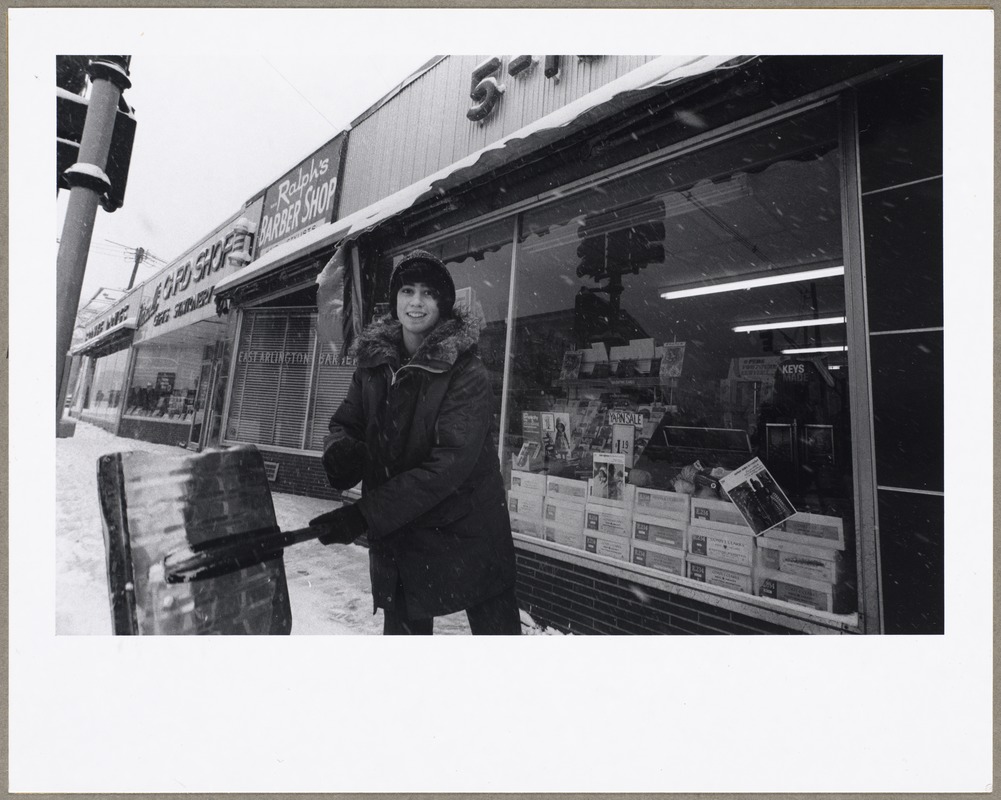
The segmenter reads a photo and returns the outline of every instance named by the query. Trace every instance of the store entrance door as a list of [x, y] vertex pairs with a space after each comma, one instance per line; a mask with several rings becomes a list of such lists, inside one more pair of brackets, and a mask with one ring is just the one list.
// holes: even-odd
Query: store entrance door
[[212, 406], [213, 389], [215, 385], [218, 362], [214, 361], [203, 361], [201, 366], [194, 404], [194, 412], [187, 444], [188, 449], [199, 451], [205, 446], [205, 440], [209, 426], [205, 424], [208, 418], [208, 413]]

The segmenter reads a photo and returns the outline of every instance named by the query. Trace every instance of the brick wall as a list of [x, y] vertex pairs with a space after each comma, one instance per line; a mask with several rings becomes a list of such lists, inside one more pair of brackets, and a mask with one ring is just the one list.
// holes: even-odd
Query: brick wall
[[329, 485], [318, 454], [314, 455], [270, 451], [261, 449], [264, 462], [277, 462], [279, 466], [277, 478], [271, 485], [271, 491], [337, 500], [339, 496]]
[[123, 418], [118, 432], [118, 436], [159, 444], [186, 446], [190, 430], [190, 421], [182, 423], [155, 422], [138, 419]]
[[520, 606], [541, 625], [576, 634], [784, 634], [795, 632], [786, 628], [701, 602], [637, 584], [628, 580], [519, 549], [517, 553], [517, 593]]

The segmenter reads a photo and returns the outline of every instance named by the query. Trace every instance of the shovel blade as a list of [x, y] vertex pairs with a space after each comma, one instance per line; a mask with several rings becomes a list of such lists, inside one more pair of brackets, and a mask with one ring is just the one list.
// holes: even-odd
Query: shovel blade
[[291, 614], [282, 555], [242, 569], [191, 583], [167, 583], [164, 572], [164, 559], [173, 552], [206, 548], [219, 540], [233, 541], [277, 524], [267, 476], [260, 451], [248, 445], [229, 449], [169, 457], [139, 451], [107, 454], [98, 459], [98, 484], [106, 548], [108, 584], [114, 634], [288, 634], [291, 629]]

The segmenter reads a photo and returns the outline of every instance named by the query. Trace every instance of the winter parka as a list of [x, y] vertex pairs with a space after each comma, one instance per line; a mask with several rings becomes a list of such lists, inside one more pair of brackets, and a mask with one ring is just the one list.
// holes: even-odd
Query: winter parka
[[454, 613], [492, 597], [513, 586], [515, 578], [514, 548], [495, 442], [490, 432], [494, 404], [488, 371], [475, 351], [480, 332], [477, 322], [459, 310], [431, 331], [408, 362], [403, 363], [402, 325], [388, 316], [375, 321], [364, 330], [351, 350], [359, 360], [347, 396], [332, 418], [324, 446], [323, 463], [331, 486], [344, 491], [362, 481], [362, 499], [356, 504], [367, 522], [374, 607], [392, 609], [398, 580], [402, 585], [407, 614], [415, 619]]

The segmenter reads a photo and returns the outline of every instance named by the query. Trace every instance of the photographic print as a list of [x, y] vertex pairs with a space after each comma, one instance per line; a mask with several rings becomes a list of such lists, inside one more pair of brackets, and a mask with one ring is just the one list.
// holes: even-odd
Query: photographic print
[[[10, 789], [17, 792], [383, 792], [765, 791], [983, 791], [991, 780], [983, 746], [989, 702], [959, 695], [953, 664], [973, 686], [990, 627], [991, 461], [972, 429], [993, 420], [989, 370], [960, 367], [991, 362], [991, 206], [993, 147], [994, 16], [979, 9], [618, 9], [21, 8], [8, 12], [9, 187], [11, 439], [10, 514]], [[540, 729], [542, 742], [571, 742], [575, 707], [614, 708], [609, 725], [673, 754], [670, 771], [645, 758], [531, 759], [496, 780], [442, 732], [477, 680], [515, 717], [534, 686], [559, 701]], [[613, 637], [610, 659], [664, 667], [663, 683], [692, 720], [784, 720], [773, 750], [853, 751], [832, 771], [792, 757], [779, 769], [718, 767], [710, 752], [737, 752], [738, 729], [719, 724], [707, 751], [661, 708], [609, 702], [614, 672], [552, 639], [527, 661], [509, 639], [468, 645], [469, 670], [440, 670], [441, 636], [522, 635]], [[402, 742], [371, 750], [337, 732], [365, 731], [393, 690], [392, 663], [422, 688], [391, 713], [425, 722], [430, 735], [409, 746], [417, 772], [381, 769]], [[634, 554], [632, 486], [659, 495], [685, 537], [666, 572], [655, 550]], [[737, 582], [692, 545], [691, 528], [714, 541], [773, 541], [772, 576], [750, 564]], [[549, 478], [591, 484], [591, 497], [556, 498], [603, 519], [589, 550], [570, 510], [543, 518]], [[174, 759], [178, 697], [189, 729], [211, 721], [221, 748]], [[247, 739], [252, 728], [208, 713], [241, 700], [275, 736], [268, 760]], [[841, 687], [838, 725], [797, 705], [810, 679]], [[792, 678], [752, 666], [789, 663], [793, 634], [825, 637], [825, 655], [797, 654]], [[135, 738], [114, 735], [114, 698], [129, 698]], [[853, 650], [875, 636], [881, 653], [858, 679]], [[810, 575], [781, 575], [795, 561], [845, 564]], [[718, 694], [732, 675], [754, 673], [753, 691]], [[512, 55], [530, 31], [549, 53]], [[297, 707], [339, 726], [287, 722]], [[503, 759], [511, 745], [486, 738], [480, 748]], [[455, 754], [456, 770], [436, 769], [437, 749]], [[306, 668], [289, 677], [289, 651], [300, 651]], [[141, 648], [119, 637], [159, 636]], [[719, 485], [736, 466], [728, 501]], [[355, 673], [368, 688], [343, 693]]]

